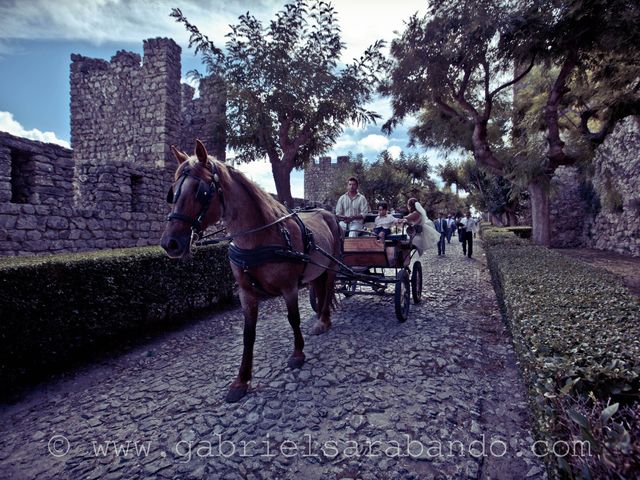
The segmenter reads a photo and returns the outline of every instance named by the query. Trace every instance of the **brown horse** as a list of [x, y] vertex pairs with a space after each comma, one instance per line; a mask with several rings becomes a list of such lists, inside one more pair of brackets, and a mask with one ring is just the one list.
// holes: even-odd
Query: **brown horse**
[[[227, 402], [236, 402], [246, 394], [252, 374], [253, 350], [255, 339], [259, 300], [266, 295], [283, 297], [286, 303], [289, 321], [294, 333], [294, 350], [287, 364], [292, 368], [300, 368], [305, 360], [298, 305], [298, 292], [300, 284], [311, 283], [317, 295], [318, 320], [310, 333], [318, 334], [326, 332], [331, 326], [330, 311], [334, 298], [335, 264], [319, 248], [336, 258], [341, 254], [341, 231], [334, 215], [328, 211], [318, 210], [296, 214], [303, 224], [287, 212], [286, 208], [238, 171], [208, 156], [205, 146], [197, 140], [194, 156], [190, 157], [172, 146], [172, 151], [179, 163], [174, 184], [168, 199], [174, 205], [160, 244], [171, 258], [182, 257], [190, 252], [193, 231], [198, 233], [221, 219], [234, 242], [230, 246], [231, 269], [240, 288], [239, 294], [244, 316], [244, 349], [238, 376], [232, 384], [226, 398]], [[275, 249], [290, 253], [290, 258], [275, 257], [272, 253]]]

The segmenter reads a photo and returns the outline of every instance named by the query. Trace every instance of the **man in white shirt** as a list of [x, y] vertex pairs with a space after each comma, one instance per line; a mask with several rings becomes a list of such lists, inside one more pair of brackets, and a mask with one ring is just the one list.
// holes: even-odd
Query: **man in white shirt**
[[476, 220], [472, 218], [470, 212], [467, 212], [466, 217], [461, 220], [461, 222], [464, 226], [465, 229], [464, 234], [462, 246], [463, 248], [463, 255], [468, 255], [468, 259], [472, 257], [473, 249], [473, 236], [477, 229], [477, 224]]
[[354, 177], [348, 178], [348, 187], [347, 192], [340, 197], [336, 205], [336, 214], [340, 222], [342, 229], [349, 232], [349, 237], [358, 237], [358, 231], [363, 229], [363, 223], [365, 217], [369, 211], [368, 203], [365, 197], [358, 192], [358, 180]]
[[452, 214], [449, 214], [448, 218], [447, 219], [447, 226], [448, 228], [446, 238], [447, 236], [447, 243], [450, 243], [452, 235], [455, 230], [456, 224], [456, 222]]

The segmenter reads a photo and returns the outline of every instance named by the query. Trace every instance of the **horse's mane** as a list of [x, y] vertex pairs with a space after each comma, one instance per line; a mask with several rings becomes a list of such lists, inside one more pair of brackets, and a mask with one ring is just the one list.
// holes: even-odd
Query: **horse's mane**
[[231, 183], [233, 182], [239, 185], [253, 201], [251, 208], [256, 210], [266, 224], [276, 219], [288, 214], [286, 207], [276, 200], [268, 193], [247, 177], [241, 172], [221, 162], [216, 161], [216, 167], [220, 173], [223, 184], [227, 183], [226, 187], [231, 189]]
[[[264, 223], [268, 223], [289, 213], [284, 205], [279, 202], [241, 172], [224, 163], [209, 157], [209, 162], [214, 163], [219, 173], [225, 195], [231, 195], [232, 182], [238, 184], [247, 194], [253, 201], [252, 209], [258, 213]], [[189, 162], [190, 166], [201, 172], [200, 176], [204, 176], [205, 170], [196, 157], [190, 157]], [[205, 175], [209, 176], [210, 172], [207, 167]]]
[[255, 199], [254, 207], [260, 212], [266, 221], [272, 221], [284, 215], [288, 214], [286, 207], [271, 196], [254, 182], [248, 178], [241, 172], [236, 170], [232, 167], [226, 167], [232, 179], [239, 184], [247, 192], [249, 196]]

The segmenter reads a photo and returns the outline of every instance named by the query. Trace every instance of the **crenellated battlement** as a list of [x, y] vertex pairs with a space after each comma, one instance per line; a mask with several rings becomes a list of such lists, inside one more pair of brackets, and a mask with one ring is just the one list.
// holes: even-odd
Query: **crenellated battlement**
[[0, 133], [0, 255], [19, 255], [88, 250], [158, 244], [168, 209], [164, 199], [176, 165], [169, 146], [176, 145], [186, 151], [192, 152], [196, 137], [203, 140], [211, 152], [224, 152], [225, 141], [219, 130], [224, 124], [226, 98], [218, 80], [207, 77], [200, 82], [200, 97], [194, 98], [195, 88], [181, 84], [181, 48], [170, 38], [144, 40], [143, 55], [119, 50], [109, 61], [72, 54], [70, 70], [71, 112], [71, 150]]
[[316, 159], [305, 166], [304, 177], [304, 196], [306, 201], [315, 204], [327, 205], [332, 203], [329, 197], [330, 193], [330, 187], [336, 175], [341, 174], [341, 170], [345, 168], [349, 164], [350, 160], [348, 156], [337, 156], [335, 163], [330, 156], [324, 156]]

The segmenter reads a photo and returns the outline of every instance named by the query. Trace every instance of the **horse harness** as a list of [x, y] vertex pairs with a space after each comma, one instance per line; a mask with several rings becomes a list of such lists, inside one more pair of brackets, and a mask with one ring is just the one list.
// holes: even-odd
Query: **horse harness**
[[[238, 247], [232, 242], [229, 244], [228, 255], [231, 262], [238, 267], [242, 269], [243, 273], [247, 276], [253, 288], [266, 296], [275, 296], [267, 291], [252, 274], [250, 269], [266, 263], [293, 262], [295, 263], [302, 262], [304, 265], [300, 278], [302, 278], [306, 269], [307, 264], [311, 262], [310, 253], [317, 248], [312, 232], [299, 217], [296, 212], [279, 219], [277, 224], [283, 239], [283, 245], [269, 245], [261, 246], [251, 249], [243, 249]], [[290, 232], [281, 221], [288, 217], [293, 218], [300, 229], [302, 237], [303, 248], [302, 252], [295, 250], [292, 244]]]
[[[264, 295], [273, 296], [262, 287], [257, 279], [251, 274], [250, 269], [266, 263], [283, 262], [303, 262], [304, 266], [301, 276], [302, 279], [306, 266], [311, 261], [310, 252], [320, 248], [315, 244], [313, 233], [304, 223], [296, 213], [291, 213], [269, 224], [250, 231], [202, 243], [218, 243], [232, 238], [264, 229], [277, 224], [283, 239], [283, 245], [269, 245], [257, 247], [253, 249], [241, 249], [231, 242], [228, 251], [229, 258], [232, 263], [242, 269], [243, 273], [248, 276], [253, 287]], [[185, 166], [180, 177], [169, 190], [167, 196], [167, 203], [176, 204], [182, 191], [182, 186], [187, 177], [191, 176], [199, 181], [196, 197], [201, 206], [201, 210], [194, 218], [180, 213], [169, 213], [167, 220], [178, 220], [191, 224], [193, 233], [200, 238], [203, 230], [202, 225], [211, 202], [211, 198], [217, 193], [224, 214], [224, 198], [216, 165], [212, 164], [211, 180], [209, 184], [197, 176], [191, 174], [190, 165]], [[303, 246], [303, 252], [296, 251], [292, 244], [290, 232], [282, 222], [289, 217], [294, 219], [301, 231]]]
[[[190, 175], [199, 181], [196, 197], [201, 206], [201, 210], [194, 218], [180, 213], [170, 213], [167, 218], [167, 222], [174, 219], [185, 222], [191, 225], [193, 231], [196, 235], [200, 236], [203, 230], [202, 223], [210, 205], [212, 196], [217, 193], [223, 214], [225, 206], [223, 192], [220, 183], [219, 175], [216, 166], [212, 162], [211, 180], [209, 184], [197, 176], [191, 174], [191, 169], [189, 165], [185, 165], [180, 177], [169, 190], [167, 194], [167, 202], [171, 204], [177, 203], [184, 182]], [[177, 187], [174, 193], [174, 187], [177, 182]]]

